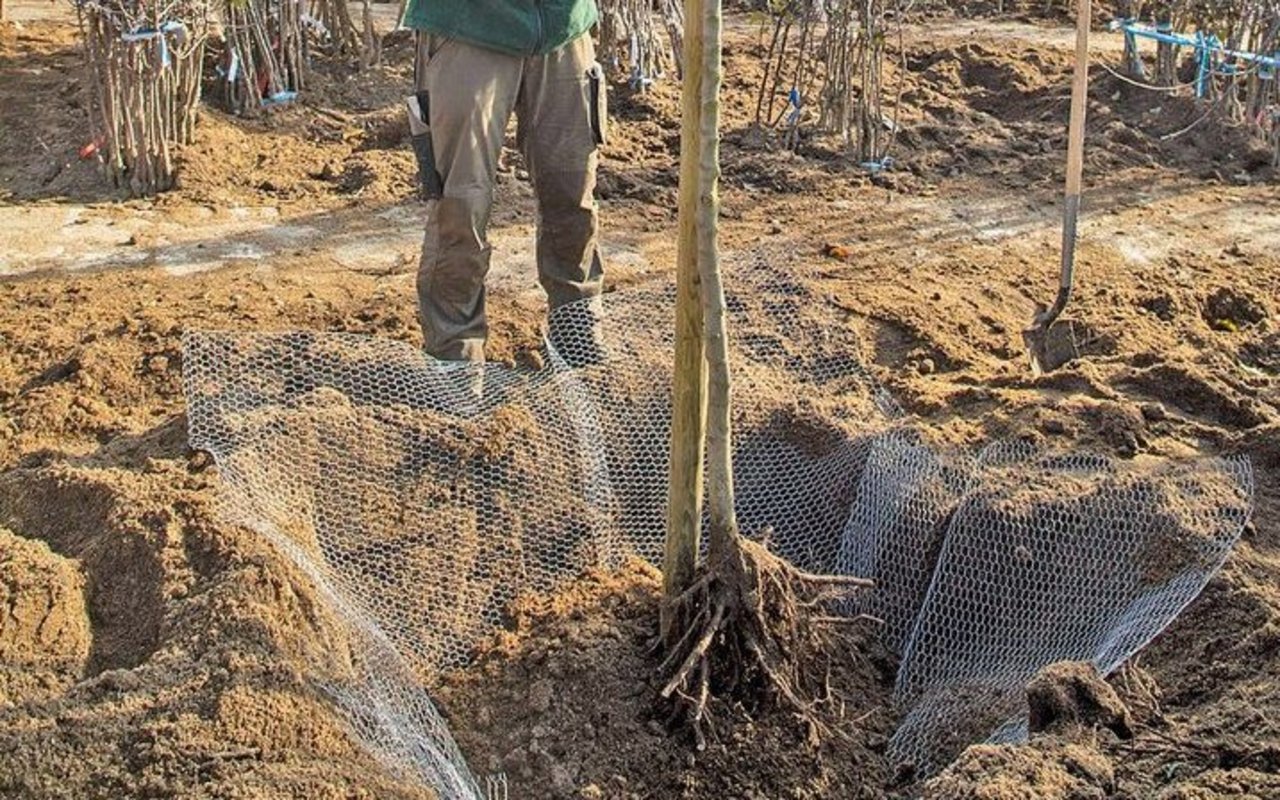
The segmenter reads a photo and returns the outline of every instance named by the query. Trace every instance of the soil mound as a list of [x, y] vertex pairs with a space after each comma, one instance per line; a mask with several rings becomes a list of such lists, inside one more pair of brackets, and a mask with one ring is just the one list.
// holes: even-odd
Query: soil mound
[[435, 795], [388, 777], [351, 736], [316, 681], [341, 675], [352, 654], [343, 629], [329, 614], [310, 582], [250, 533], [218, 526], [213, 520], [211, 475], [189, 472], [180, 460], [152, 460], [144, 470], [61, 464], [8, 471], [0, 479], [0, 522], [23, 537], [0, 529], [0, 635], [0, 798], [106, 798], [160, 796], [427, 798]]
[[942, 775], [928, 782], [921, 793], [922, 800], [970, 800], [975, 797], [987, 800], [1020, 800], [1031, 796], [1039, 800], [1103, 800], [1114, 795], [1116, 782], [1113, 765], [1092, 745], [1048, 737], [1038, 740], [1034, 747], [980, 745], [971, 747]]
[[0, 632], [0, 707], [43, 698], [56, 693], [80, 677], [88, 660], [91, 638], [84, 596], [84, 579], [73, 562], [50, 551], [47, 545], [18, 537], [0, 527]]
[[617, 576], [595, 575], [554, 596], [525, 601], [517, 611], [514, 631], [493, 641], [473, 668], [447, 677], [436, 695], [460, 744], [476, 771], [506, 771], [513, 797], [618, 798], [790, 797], [794, 798], [879, 797], [891, 776], [883, 752], [895, 720], [890, 703], [893, 665], [856, 638], [832, 657], [829, 701], [825, 712], [836, 732], [816, 748], [806, 747], [804, 727], [792, 714], [781, 713], [750, 720], [742, 709], [717, 705], [711, 709], [714, 731], [704, 752], [696, 753], [691, 744], [669, 736], [653, 702], [657, 689], [650, 682], [658, 664], [650, 648], [657, 629], [659, 577], [651, 567], [636, 563]]

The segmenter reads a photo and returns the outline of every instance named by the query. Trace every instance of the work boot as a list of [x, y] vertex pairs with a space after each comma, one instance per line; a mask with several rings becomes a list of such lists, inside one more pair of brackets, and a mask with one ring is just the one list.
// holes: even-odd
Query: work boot
[[553, 361], [557, 355], [570, 369], [575, 369], [600, 364], [608, 359], [603, 337], [601, 318], [602, 312], [599, 298], [592, 298], [559, 306], [550, 313], [547, 338]]
[[428, 359], [431, 378], [426, 405], [440, 412], [465, 418], [474, 417], [481, 411], [485, 397], [485, 372], [486, 366], [484, 362]]

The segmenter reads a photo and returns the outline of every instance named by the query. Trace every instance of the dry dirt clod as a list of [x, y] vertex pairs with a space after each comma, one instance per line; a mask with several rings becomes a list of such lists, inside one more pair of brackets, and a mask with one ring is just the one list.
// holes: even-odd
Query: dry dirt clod
[[1158, 402], [1148, 402], [1141, 405], [1140, 410], [1144, 418], [1150, 422], [1157, 422], [1162, 421], [1168, 418], [1168, 413], [1164, 405]]
[[550, 709], [553, 701], [553, 688], [549, 681], [537, 681], [531, 686], [529, 702], [532, 709], [540, 713], [544, 713]]
[[1093, 664], [1086, 662], [1059, 662], [1043, 669], [1033, 677], [1026, 689], [1029, 708], [1029, 728], [1031, 732], [1062, 732], [1085, 727], [1106, 727], [1122, 739], [1132, 738], [1129, 710], [1113, 689], [1101, 678]]

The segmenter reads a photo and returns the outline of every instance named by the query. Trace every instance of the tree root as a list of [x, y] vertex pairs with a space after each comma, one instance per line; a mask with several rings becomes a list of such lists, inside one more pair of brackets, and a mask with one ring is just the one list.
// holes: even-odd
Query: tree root
[[734, 535], [733, 544], [704, 564], [692, 585], [671, 603], [679, 638], [671, 644], [658, 672], [663, 681], [660, 697], [672, 704], [672, 723], [688, 727], [699, 750], [705, 749], [707, 732], [711, 727], [709, 702], [712, 696], [733, 700], [752, 710], [773, 706], [791, 710], [805, 726], [809, 743], [815, 745], [829, 732], [816, 710], [830, 698], [828, 656], [832, 626], [870, 617], [846, 617], [829, 614], [830, 605], [874, 584], [867, 579], [807, 574], [771, 553], [763, 545]]

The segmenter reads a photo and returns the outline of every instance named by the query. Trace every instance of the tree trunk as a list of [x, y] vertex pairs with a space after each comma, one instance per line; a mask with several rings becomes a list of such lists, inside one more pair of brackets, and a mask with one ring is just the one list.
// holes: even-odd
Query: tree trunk
[[[725, 301], [718, 256], [719, 98], [721, 79], [721, 0], [685, 0], [689, 27], [683, 101], [675, 389], [670, 516], [665, 566], [661, 632], [666, 656], [657, 670], [663, 681], [660, 697], [674, 705], [672, 717], [690, 728], [698, 751], [706, 748], [705, 728], [713, 692], [747, 707], [780, 702], [803, 719], [810, 743], [816, 746], [825, 727], [815, 712], [822, 687], [828, 686], [824, 667], [829, 634], [821, 622], [829, 619], [826, 607], [871, 584], [863, 579], [805, 574], [769, 552], [765, 546], [740, 536], [734, 508], [731, 429], [731, 393]], [[698, 549], [704, 428], [709, 519], [709, 555], [703, 568], [695, 571]]]
[[[1124, 56], [1125, 72], [1131, 77], [1141, 80], [1145, 79], [1145, 70], [1138, 47], [1136, 38], [1133, 34], [1126, 31], [1124, 35]], [[1141, 0], [1125, 0], [1123, 7], [1123, 17], [1128, 20], [1137, 20], [1140, 15]]]
[[[1156, 79], [1159, 84], [1167, 86], [1173, 86], [1178, 82], [1177, 69], [1177, 48], [1170, 43], [1161, 41], [1157, 45]], [[1167, 4], [1161, 7], [1157, 13], [1157, 29], [1167, 33], [1172, 33], [1174, 29], [1171, 11]]]
[[700, 97], [699, 201], [697, 211], [698, 264], [701, 282], [705, 337], [705, 356], [709, 375], [707, 391], [708, 418], [707, 439], [707, 480], [710, 554], [713, 560], [730, 552], [738, 532], [734, 503], [731, 436], [731, 384], [728, 361], [728, 339], [725, 318], [726, 307], [718, 251], [718, 183], [720, 175], [718, 136], [719, 122], [719, 95], [721, 83], [721, 0], [704, 0], [703, 38]]
[[706, 424], [706, 367], [698, 255], [699, 156], [701, 152], [701, 126], [705, 0], [685, 0], [685, 20], [683, 70], [680, 190], [679, 194], [675, 358], [673, 378], [673, 409], [667, 538], [664, 556], [661, 637], [671, 647], [682, 632], [674, 622], [673, 601], [692, 583], [699, 549], [702, 508], [703, 452]]

